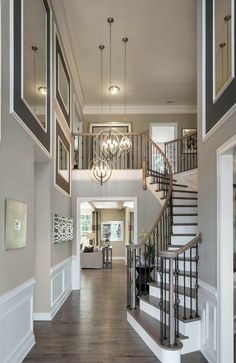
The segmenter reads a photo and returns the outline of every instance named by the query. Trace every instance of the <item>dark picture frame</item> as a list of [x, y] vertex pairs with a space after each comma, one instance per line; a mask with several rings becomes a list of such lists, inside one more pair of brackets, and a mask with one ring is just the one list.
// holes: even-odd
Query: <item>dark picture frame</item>
[[[229, 112], [236, 102], [236, 79], [234, 76], [227, 86], [223, 88], [222, 92], [214, 99], [215, 90], [214, 89], [213, 74], [214, 70], [213, 63], [213, 56], [216, 56], [213, 54], [214, 44], [213, 46], [214, 24], [213, 18], [214, 16], [214, 0], [205, 0], [205, 10], [205, 19], [203, 20], [205, 23], [204, 27], [205, 29], [205, 64], [202, 65], [205, 66], [205, 83], [203, 83], [203, 87], [205, 87], [205, 121], [205, 132], [207, 133]], [[234, 27], [234, 65], [232, 65], [236, 70], [236, 27]], [[234, 14], [231, 15], [236, 19], [236, 6], [234, 6]]]
[[24, 126], [29, 134], [35, 138], [47, 153], [51, 154], [51, 12], [47, 0], [42, 0], [46, 13], [46, 47], [47, 51], [46, 64], [46, 75], [47, 73], [46, 86], [47, 91], [46, 98], [46, 116], [47, 126], [44, 130], [35, 116], [27, 106], [22, 97], [22, 90], [23, 86], [22, 71], [22, 35], [23, 37], [22, 28], [22, 0], [13, 0], [13, 41], [12, 60], [13, 70], [12, 68], [13, 76], [11, 86], [11, 95], [12, 99], [11, 104], [11, 112], [16, 119]]
[[[55, 75], [56, 79], [56, 98], [57, 100], [63, 115], [70, 130], [71, 128], [71, 82], [69, 73], [63, 53], [58, 37], [57, 33], [55, 38], [56, 46], [56, 50], [55, 48], [56, 54], [56, 63], [55, 67], [56, 73]], [[65, 75], [66, 79], [68, 83], [68, 109], [67, 109], [62, 97], [61, 94], [59, 86], [59, 61], [60, 59]]]
[[[56, 129], [55, 150], [55, 184], [62, 190], [70, 196], [71, 194], [71, 146], [57, 118], [56, 119]], [[62, 176], [59, 171], [59, 142], [62, 141], [65, 148], [68, 153], [69, 157], [69, 177], [68, 181], [64, 178]]]

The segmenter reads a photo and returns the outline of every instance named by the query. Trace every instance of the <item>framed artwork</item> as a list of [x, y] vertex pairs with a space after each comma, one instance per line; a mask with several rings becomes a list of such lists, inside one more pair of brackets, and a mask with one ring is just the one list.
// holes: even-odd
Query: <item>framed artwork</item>
[[27, 228], [27, 204], [17, 201], [9, 199], [6, 199], [6, 204], [5, 209], [6, 207], [5, 222], [5, 250], [9, 250], [22, 248], [26, 246]]
[[198, 130], [195, 128], [187, 129], [183, 128], [182, 131], [182, 137], [186, 137], [182, 142], [182, 153], [184, 154], [197, 153], [197, 136], [192, 134]]
[[71, 146], [64, 132], [59, 123], [56, 117], [56, 121], [55, 150], [55, 182], [56, 186], [60, 188], [64, 192], [70, 195], [71, 189]]
[[130, 123], [126, 123], [114, 122], [110, 123], [106, 122], [108, 123], [90, 123], [89, 128], [89, 132], [95, 134], [99, 133], [100, 132], [104, 129], [110, 127], [110, 126], [115, 128], [122, 133], [128, 133], [132, 132], [132, 124]]
[[235, 77], [236, 57], [236, 50], [235, 43], [236, 39], [235, 18], [236, 9], [235, 0], [205, 0], [203, 3], [205, 19], [203, 19], [203, 44], [205, 44], [203, 66], [203, 123], [203, 128], [206, 134], [229, 112], [236, 102], [236, 81]]
[[101, 222], [101, 241], [106, 241], [108, 240], [109, 242], [124, 241], [124, 221], [103, 221], [105, 222]]
[[71, 127], [70, 109], [71, 99], [71, 83], [68, 69], [66, 63], [65, 58], [57, 35], [56, 33], [55, 39], [55, 43], [56, 65], [55, 69], [56, 73], [55, 77], [56, 79], [56, 98], [61, 109], [63, 115], [69, 128]]
[[11, 48], [11, 95], [10, 106], [12, 115], [19, 121], [26, 130], [47, 153], [51, 154], [51, 81], [51, 16], [51, 12], [47, 0], [13, 0], [12, 17], [13, 34]]

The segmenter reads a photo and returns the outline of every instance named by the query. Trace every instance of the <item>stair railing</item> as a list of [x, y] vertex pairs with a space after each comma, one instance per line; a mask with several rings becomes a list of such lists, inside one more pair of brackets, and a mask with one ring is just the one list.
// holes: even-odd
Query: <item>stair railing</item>
[[[102, 142], [106, 134], [86, 133], [73, 133], [74, 143], [74, 169], [85, 170], [90, 169], [93, 159], [102, 153], [100, 151]], [[112, 161], [112, 165], [113, 169], [119, 170], [123, 170], [142, 169], [143, 165], [142, 164], [144, 160], [143, 156], [146, 143], [146, 132], [140, 132], [136, 133], [128, 133], [122, 134], [129, 137], [132, 143], [132, 149], [127, 153], [123, 153], [115, 155]]]
[[197, 153], [198, 149], [197, 136], [197, 131], [183, 137], [175, 139], [165, 143], [165, 153], [172, 167], [173, 173], [178, 173], [190, 170], [197, 168], [198, 164], [198, 157]]
[[173, 182], [171, 166], [163, 151], [146, 135], [146, 147], [144, 151], [144, 163], [143, 170], [145, 170], [145, 179], [151, 176], [152, 183], [156, 185], [156, 191], [164, 192], [165, 202], [161, 209], [156, 222], [149, 232], [145, 236], [141, 242], [135, 245], [131, 245], [127, 246], [127, 305], [130, 308], [136, 308], [140, 295], [147, 295], [149, 291], [149, 283], [157, 280], [157, 275], [160, 267], [159, 266], [158, 255], [160, 250], [166, 250], [171, 241], [172, 223], [172, 205], [171, 207], [172, 185]]
[[[163, 310], [168, 311], [169, 317], [168, 325], [169, 327], [169, 333], [167, 337], [165, 333], [165, 328], [161, 328], [160, 335], [161, 344], [165, 345], [166, 337], [168, 340], [168, 344], [170, 347], [178, 345], [179, 331], [179, 306], [180, 302], [179, 285], [179, 278], [182, 278], [183, 292], [183, 319], [194, 319], [199, 317], [198, 312], [198, 262], [199, 258], [198, 251], [198, 245], [202, 239], [201, 233], [195, 237], [195, 238], [185, 245], [178, 249], [172, 250], [159, 251], [160, 275], [161, 282], [160, 285], [160, 305], [162, 312], [160, 321], [162, 327], [167, 325], [163, 317]], [[169, 306], [165, 306], [166, 302], [164, 298], [164, 292], [169, 288]], [[168, 286], [163, 280], [168, 273]], [[187, 309], [187, 297], [191, 308]], [[195, 264], [195, 271], [193, 271], [193, 264]], [[180, 271], [180, 262], [182, 266]], [[194, 249], [196, 253], [192, 253]], [[187, 282], [187, 277], [188, 279], [188, 285]]]

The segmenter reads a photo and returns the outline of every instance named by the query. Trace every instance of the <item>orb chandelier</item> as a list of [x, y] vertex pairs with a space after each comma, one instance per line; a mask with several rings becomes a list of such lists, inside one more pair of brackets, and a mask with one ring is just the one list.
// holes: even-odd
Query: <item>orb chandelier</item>
[[108, 161], [103, 158], [99, 157], [93, 159], [89, 166], [90, 174], [89, 174], [91, 179], [94, 180], [100, 184], [102, 184], [101, 185], [109, 180], [112, 174], [112, 165]]

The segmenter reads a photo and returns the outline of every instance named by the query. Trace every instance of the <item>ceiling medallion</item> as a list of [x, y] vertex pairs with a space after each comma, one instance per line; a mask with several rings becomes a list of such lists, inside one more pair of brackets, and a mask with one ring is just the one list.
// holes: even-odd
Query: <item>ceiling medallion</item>
[[114, 96], [118, 94], [120, 90], [120, 88], [118, 86], [114, 85], [109, 87], [109, 92], [111, 96]]

